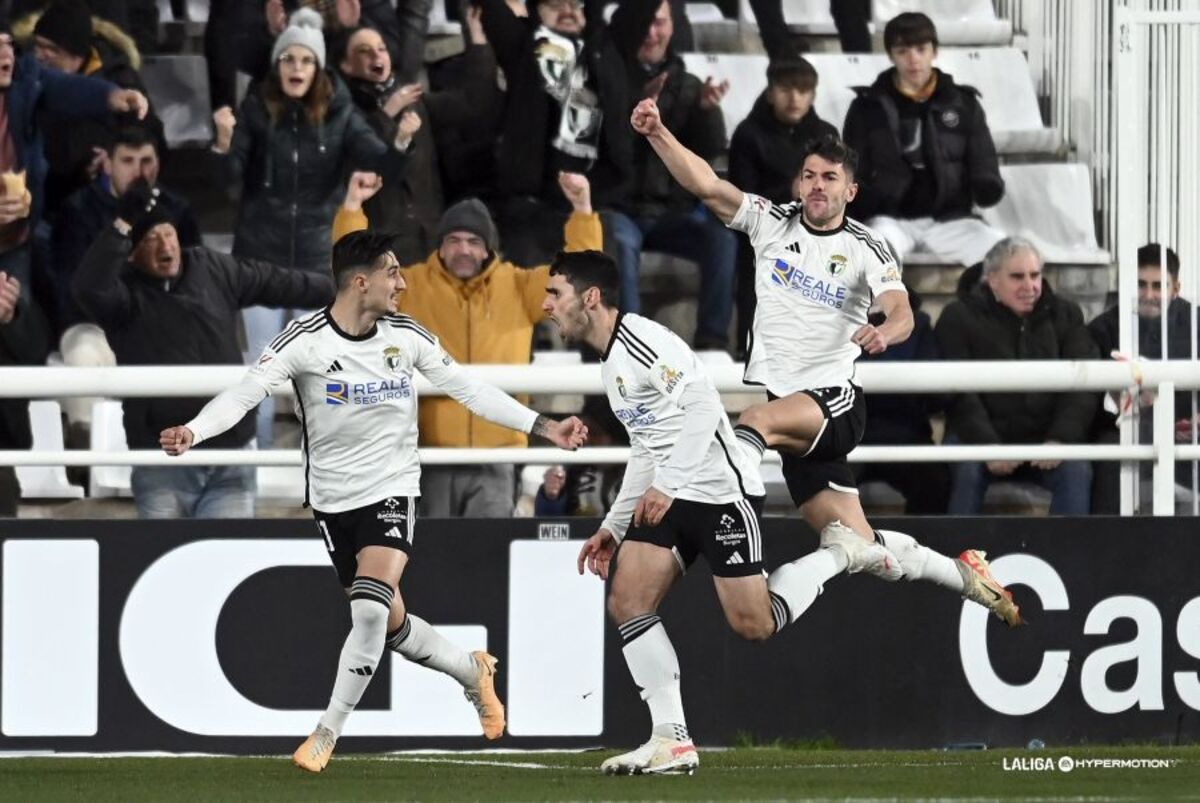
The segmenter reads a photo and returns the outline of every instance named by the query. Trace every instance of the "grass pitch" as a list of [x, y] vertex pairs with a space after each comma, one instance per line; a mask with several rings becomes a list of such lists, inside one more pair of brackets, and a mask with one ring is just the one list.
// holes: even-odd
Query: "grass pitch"
[[[463, 753], [336, 756], [325, 773], [310, 776], [293, 767], [287, 757], [157, 757], [153, 758], [39, 757], [0, 759], [0, 801], [263, 800], [296, 801], [430, 801], [627, 800], [966, 799], [1110, 800], [1115, 799], [1200, 800], [1200, 747], [1050, 748], [1037, 751], [868, 751], [753, 748], [702, 751], [700, 769], [694, 776], [603, 777], [596, 768], [613, 751], [572, 753]], [[1125, 767], [1084, 766], [1090, 760], [1150, 760], [1163, 766]], [[1068, 772], [1061, 769], [1064, 757], [1076, 763]]]

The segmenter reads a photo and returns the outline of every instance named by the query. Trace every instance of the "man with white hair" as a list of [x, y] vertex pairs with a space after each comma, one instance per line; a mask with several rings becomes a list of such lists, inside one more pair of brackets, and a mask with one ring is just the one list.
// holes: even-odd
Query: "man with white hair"
[[[995, 244], [984, 257], [981, 283], [968, 288], [941, 313], [935, 332], [945, 360], [1072, 360], [1097, 358], [1097, 349], [1084, 324], [1079, 305], [1055, 295], [1043, 278], [1043, 259], [1034, 245], [1021, 237], [1008, 237]], [[947, 442], [975, 444], [1085, 443], [1097, 404], [1097, 394], [1086, 392], [1063, 393], [959, 393], [950, 405], [947, 423]], [[1051, 515], [1087, 515], [1092, 473], [1090, 462], [1050, 460], [1018, 461], [996, 460], [952, 465], [952, 489], [948, 512], [952, 515], [979, 514], [988, 484], [999, 479], [1016, 479], [1034, 482], [1052, 491]]]

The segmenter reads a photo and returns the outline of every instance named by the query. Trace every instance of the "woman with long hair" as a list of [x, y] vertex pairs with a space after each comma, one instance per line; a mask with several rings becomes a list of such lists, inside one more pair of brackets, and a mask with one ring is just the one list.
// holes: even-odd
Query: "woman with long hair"
[[[420, 122], [409, 114], [391, 143], [382, 142], [355, 108], [348, 90], [325, 66], [326, 54], [319, 13], [304, 8], [294, 13], [272, 48], [272, 68], [267, 77], [249, 92], [236, 117], [227, 105], [214, 112], [215, 136], [214, 151], [223, 156], [232, 182], [241, 186], [242, 195], [233, 244], [233, 255], [267, 261], [301, 270], [328, 272], [331, 252], [331, 226], [351, 170], [372, 170], [395, 182], [401, 177], [406, 159], [405, 152]], [[244, 312], [248, 359], [254, 358], [283, 326], [290, 311], [253, 307]], [[273, 409], [259, 408], [259, 448], [272, 445]]]

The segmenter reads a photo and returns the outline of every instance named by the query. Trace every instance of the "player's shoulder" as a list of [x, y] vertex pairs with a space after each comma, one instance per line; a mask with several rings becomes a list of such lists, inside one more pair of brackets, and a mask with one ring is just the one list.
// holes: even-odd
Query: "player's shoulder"
[[294, 344], [306, 342], [315, 336], [319, 336], [322, 330], [329, 327], [329, 319], [325, 308], [297, 318], [290, 322], [269, 345], [270, 349], [277, 353], [282, 353], [289, 348], [293, 350], [303, 347]]
[[379, 324], [388, 332], [393, 335], [399, 335], [417, 338], [434, 345], [438, 341], [432, 333], [413, 317], [400, 313], [384, 315]]
[[897, 261], [893, 255], [891, 249], [882, 236], [866, 225], [850, 217], [846, 217], [843, 230], [849, 239], [857, 244], [860, 249], [883, 265], [895, 264]]
[[675, 360], [680, 353], [690, 353], [690, 348], [676, 333], [656, 321], [631, 313], [626, 313], [621, 316], [614, 334], [615, 340], [622, 345], [631, 358], [649, 369], [657, 360], [669, 355]]

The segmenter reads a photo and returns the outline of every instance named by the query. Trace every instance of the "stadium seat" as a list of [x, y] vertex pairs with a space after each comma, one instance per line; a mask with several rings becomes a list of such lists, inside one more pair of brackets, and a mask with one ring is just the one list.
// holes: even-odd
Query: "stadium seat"
[[256, 468], [257, 499], [268, 499], [274, 502], [299, 504], [303, 502], [305, 490], [304, 469], [300, 466], [260, 466]]
[[163, 123], [166, 140], [169, 147], [192, 146], [207, 146], [212, 138], [211, 113], [206, 63], [203, 56], [190, 54], [144, 56], [141, 74], [150, 100]]
[[763, 54], [750, 54], [682, 53], [687, 71], [703, 80], [710, 77], [715, 81], [729, 80], [730, 90], [721, 102], [722, 113], [725, 121], [727, 138], [731, 136], [737, 125], [747, 117], [758, 97], [766, 86], [766, 70], [769, 59]]
[[1003, 165], [1001, 171], [1006, 183], [1005, 196], [997, 206], [983, 211], [983, 218], [1000, 230], [1028, 238], [1040, 249], [1046, 262], [1053, 263], [1087, 265], [1106, 265], [1111, 261], [1110, 255], [1098, 246], [1095, 231], [1091, 176], [1087, 166], [1079, 163]]
[[[65, 466], [16, 466], [15, 471], [20, 484], [22, 499], [77, 499], [85, 496], [83, 487], [68, 482]], [[57, 401], [32, 401], [28, 404], [33, 443], [32, 451], [60, 451], [64, 449], [64, 438], [61, 407]]]
[[694, 25], [721, 25], [732, 22], [726, 19], [717, 5], [709, 2], [687, 2], [686, 7], [687, 20]]
[[1010, 21], [997, 18], [991, 0], [873, 0], [873, 17], [876, 29], [882, 31], [888, 20], [903, 12], [918, 11], [926, 14], [935, 22], [940, 43], [955, 45], [977, 44], [982, 45], [1008, 45], [1012, 39], [1012, 26]]
[[440, 0], [434, 0], [428, 19], [428, 28], [427, 35], [432, 36], [458, 36], [462, 34], [461, 23], [447, 20], [444, 3]]
[[[584, 407], [585, 397], [581, 394], [559, 394], [539, 395], [532, 400], [534, 407], [549, 413], [568, 415], [576, 413]], [[550, 367], [579, 366], [582, 362], [580, 351], [573, 350], [540, 350], [533, 353], [531, 363], [537, 366]]]
[[[120, 401], [102, 400], [93, 404], [90, 437], [90, 449], [97, 451], [127, 451], [128, 447], [123, 422], [123, 409]], [[130, 474], [130, 466], [93, 466], [90, 472], [89, 497], [131, 497]]]
[[[209, 15], [209, 9], [210, 3], [205, 0], [188, 0], [187, 5], [188, 20], [194, 22], [206, 22]], [[160, 20], [171, 20], [173, 17], [171, 10], [170, 0], [157, 0]]]

